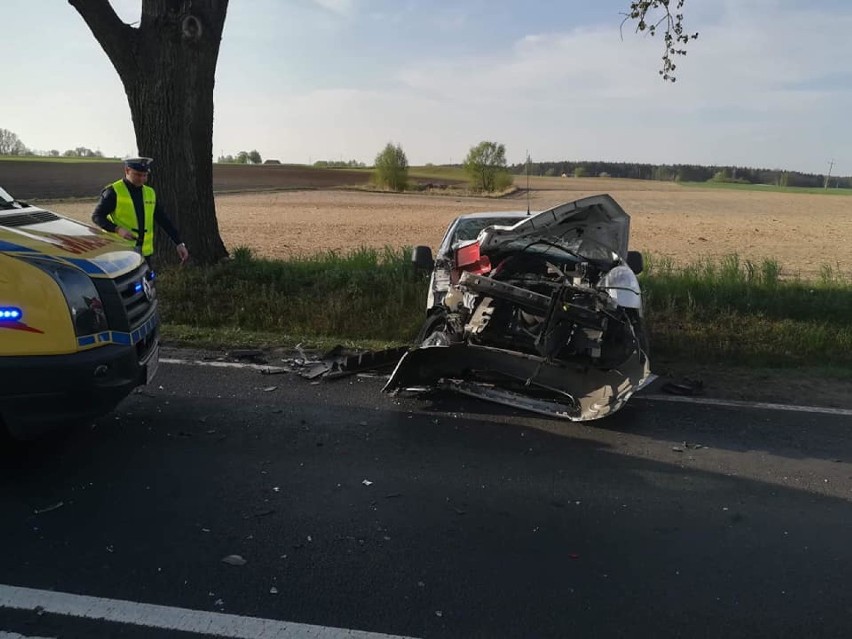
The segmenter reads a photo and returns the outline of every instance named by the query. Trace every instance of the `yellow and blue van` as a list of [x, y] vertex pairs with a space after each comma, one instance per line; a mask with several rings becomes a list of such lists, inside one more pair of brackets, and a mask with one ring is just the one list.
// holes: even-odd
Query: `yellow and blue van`
[[64, 424], [73, 424], [108, 413], [136, 387], [150, 382], [157, 369], [159, 354], [159, 318], [154, 277], [142, 256], [117, 238], [100, 229], [14, 199], [0, 187], [0, 422], [14, 436], [27, 437]]

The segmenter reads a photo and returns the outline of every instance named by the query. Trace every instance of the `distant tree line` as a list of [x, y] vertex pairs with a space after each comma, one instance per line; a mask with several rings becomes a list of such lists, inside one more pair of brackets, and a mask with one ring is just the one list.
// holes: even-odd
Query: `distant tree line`
[[[613, 177], [646, 180], [694, 182], [724, 182], [762, 184], [789, 187], [821, 188], [825, 186], [826, 174], [812, 174], [785, 170], [730, 166], [671, 164], [650, 164], [623, 162], [585, 161], [560, 161], [558, 162], [529, 162], [529, 173], [535, 176], [571, 176], [575, 177], [594, 176]], [[830, 186], [837, 188], [852, 188], [852, 176], [830, 176]], [[517, 176], [526, 174], [528, 166], [523, 163], [509, 166], [509, 171]]]
[[248, 164], [261, 164], [263, 161], [260, 154], [256, 149], [251, 151], [241, 151], [235, 156], [230, 154], [226, 155], [220, 155], [217, 159], [217, 163]]
[[367, 164], [353, 159], [346, 161], [335, 161], [319, 160], [314, 162], [312, 166], [316, 168], [365, 168]]
[[33, 150], [26, 146], [14, 132], [0, 127], [0, 156], [27, 156], [50, 157], [103, 158], [104, 156], [100, 150], [93, 150], [86, 147], [79, 147], [62, 151], [55, 149], [47, 151], [41, 151]]

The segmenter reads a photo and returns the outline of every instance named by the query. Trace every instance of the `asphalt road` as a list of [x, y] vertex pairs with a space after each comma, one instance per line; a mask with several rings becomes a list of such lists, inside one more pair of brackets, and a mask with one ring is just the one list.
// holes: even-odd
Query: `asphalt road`
[[[381, 379], [359, 377], [313, 383], [291, 374], [266, 376], [256, 371], [162, 364], [154, 384], [128, 398], [115, 413], [87, 428], [36, 446], [6, 448], [0, 456], [0, 584], [322, 626], [421, 637], [847, 637], [852, 626], [852, 417], [711, 407], [649, 401], [637, 396], [618, 414], [594, 424], [564, 423], [463, 397], [395, 398], [380, 394]], [[0, 607], [0, 636], [101, 637], [157, 637], [193, 635]], [[244, 566], [221, 561], [230, 554], [244, 558]]]

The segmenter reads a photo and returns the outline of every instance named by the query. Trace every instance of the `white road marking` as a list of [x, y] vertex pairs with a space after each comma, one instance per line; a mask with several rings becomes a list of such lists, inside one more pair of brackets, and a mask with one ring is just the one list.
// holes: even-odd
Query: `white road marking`
[[708, 398], [664, 395], [660, 394], [636, 394], [632, 399], [644, 399], [650, 401], [660, 401], [696, 404], [712, 406], [738, 408], [752, 408], [796, 412], [815, 413], [844, 416], [852, 416], [852, 410], [812, 406], [790, 405], [785, 404], [716, 399]]
[[[650, 401], [662, 401], [723, 407], [762, 409], [846, 416], [852, 416], [852, 410], [822, 407], [746, 401], [713, 399], [709, 398], [681, 396], [658, 394], [645, 394], [640, 392], [633, 395], [633, 399], [642, 399]], [[163, 357], [159, 363], [182, 365], [190, 365], [254, 369], [263, 372], [288, 372], [289, 368], [246, 363], [196, 360], [168, 359]]]
[[354, 630], [202, 611], [65, 593], [32, 589], [0, 584], [0, 608], [34, 611], [40, 610], [45, 613], [168, 630], [180, 631], [228, 638], [251, 639], [409, 639], [413, 638]]
[[290, 370], [289, 368], [272, 366], [264, 364], [256, 364], [237, 362], [209, 361], [201, 360], [187, 360], [166, 358], [162, 358], [158, 361], [162, 364], [205, 366], [225, 368], [250, 369], [257, 370], [264, 372], [286, 372]]

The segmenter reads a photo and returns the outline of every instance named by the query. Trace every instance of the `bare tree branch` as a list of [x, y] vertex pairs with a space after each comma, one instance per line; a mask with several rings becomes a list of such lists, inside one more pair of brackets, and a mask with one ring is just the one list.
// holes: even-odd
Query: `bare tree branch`
[[[662, 67], [658, 73], [667, 81], [676, 82], [676, 77], [674, 73], [676, 66], [674, 58], [679, 55], [686, 55], [686, 46], [690, 40], [697, 39], [698, 33], [684, 33], [683, 14], [681, 13], [685, 0], [631, 0], [629, 11], [622, 22], [622, 26], [629, 21], [636, 21], [636, 32], [647, 32], [650, 36], [654, 36], [661, 26], [665, 24], [664, 41], [664, 52], [662, 56]], [[648, 22], [656, 11], [662, 11], [663, 15], [655, 22]], [[675, 2], [675, 14], [672, 13], [671, 4]]]
[[90, 29], [94, 36], [116, 68], [122, 80], [131, 70], [129, 63], [131, 56], [127, 54], [133, 49], [136, 41], [136, 30], [121, 21], [108, 0], [68, 0], [69, 4], [79, 13]]

